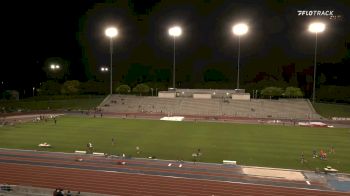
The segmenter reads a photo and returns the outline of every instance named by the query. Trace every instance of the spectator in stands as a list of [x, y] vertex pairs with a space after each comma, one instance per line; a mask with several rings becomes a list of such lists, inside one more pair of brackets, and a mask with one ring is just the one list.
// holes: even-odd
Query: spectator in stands
[[5, 184], [3, 185], [2, 185], [0, 190], [9, 192], [12, 191], [12, 187], [6, 184]]
[[63, 191], [63, 189], [57, 189], [56, 196], [64, 196]]
[[81, 195], [79, 190], [76, 194], [76, 196], [80, 196]]
[[70, 191], [69, 189], [66, 194], [66, 196], [72, 196], [71, 192]]
[[56, 188], [53, 193], [53, 196], [56, 196], [58, 192], [58, 189]]

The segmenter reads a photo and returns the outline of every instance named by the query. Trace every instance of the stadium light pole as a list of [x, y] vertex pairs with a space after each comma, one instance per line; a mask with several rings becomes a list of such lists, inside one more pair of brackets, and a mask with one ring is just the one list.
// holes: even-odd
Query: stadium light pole
[[175, 38], [181, 35], [182, 34], [182, 30], [181, 27], [177, 26], [174, 26], [174, 27], [169, 28], [168, 32], [170, 36], [173, 36], [173, 87], [175, 90]]
[[111, 96], [113, 92], [112, 77], [112, 67], [113, 57], [112, 59], [113, 55], [113, 38], [118, 35], [118, 30], [114, 27], [108, 27], [105, 31], [105, 35], [110, 38], [110, 94]]
[[243, 23], [238, 23], [240, 24], [237, 24], [232, 27], [232, 31], [234, 34], [238, 36], [238, 63], [237, 80], [237, 89], [239, 89], [240, 69], [240, 38], [241, 36], [246, 34], [248, 31], [248, 27], [247, 25]]
[[315, 22], [310, 24], [308, 29], [311, 33], [315, 33], [315, 44], [314, 61], [314, 67], [313, 84], [312, 102], [314, 105], [315, 101], [315, 93], [316, 75], [316, 69], [317, 51], [317, 34], [323, 32], [325, 29], [325, 24], [320, 22]]

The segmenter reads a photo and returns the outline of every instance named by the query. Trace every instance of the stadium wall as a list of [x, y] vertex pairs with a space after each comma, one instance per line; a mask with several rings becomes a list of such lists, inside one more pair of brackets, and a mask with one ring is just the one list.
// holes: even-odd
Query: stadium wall
[[241, 94], [232, 94], [232, 99], [235, 100], [250, 100], [250, 94], [248, 93], [243, 93]]
[[175, 92], [159, 92], [158, 95], [159, 98], [175, 98], [176, 96]]
[[193, 94], [193, 98], [196, 99], [211, 99], [212, 97], [212, 95], [210, 94]]

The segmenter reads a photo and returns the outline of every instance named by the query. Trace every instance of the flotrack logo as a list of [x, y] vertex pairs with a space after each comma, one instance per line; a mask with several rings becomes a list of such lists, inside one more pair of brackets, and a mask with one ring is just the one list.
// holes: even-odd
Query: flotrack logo
[[298, 16], [333, 16], [333, 14], [334, 10], [322, 10], [324, 11], [318, 10], [298, 10], [297, 13], [298, 11]]

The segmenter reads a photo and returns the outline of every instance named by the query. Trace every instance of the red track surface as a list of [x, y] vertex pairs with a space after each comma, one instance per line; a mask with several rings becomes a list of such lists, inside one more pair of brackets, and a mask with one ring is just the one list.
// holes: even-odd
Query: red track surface
[[[28, 164], [0, 163], [0, 184], [3, 183], [42, 187], [54, 189], [58, 187], [66, 189], [115, 195], [148, 195], [157, 196], [186, 195], [211, 195], [260, 195], [264, 196], [271, 195], [318, 195], [322, 196], [343, 195], [350, 195], [349, 193], [333, 192], [294, 188], [280, 187], [263, 185], [249, 184], [207, 180], [203, 179], [195, 179], [139, 174], [79, 169], [73, 169], [61, 167], [45, 166], [37, 166]], [[73, 161], [69, 163], [65, 160], [56, 159], [56, 163], [75, 165], [91, 165], [106, 164], [102, 158], [93, 163], [81, 162], [81, 163]], [[52, 163], [54, 159], [42, 159], [42, 163]], [[61, 156], [47, 154], [48, 157], [56, 158]], [[188, 173], [193, 171], [183, 170], [184, 173]], [[12, 160], [20, 160], [17, 156]], [[8, 160], [2, 156], [1, 160]], [[26, 154], [25, 152], [14, 154]], [[35, 157], [32, 161], [38, 161]], [[123, 167], [116, 164], [115, 167]], [[152, 168], [152, 170], [157, 170], [157, 168]], [[142, 166], [136, 168], [139, 170]], [[182, 170], [176, 170], [177, 173]], [[34, 156], [31, 152], [29, 155]], [[143, 161], [136, 162], [139, 164]], [[32, 158], [24, 158], [29, 160]]]
[[105, 194], [120, 195], [184, 195], [301, 195], [322, 195], [326, 196], [335, 195], [350, 195], [332, 192], [297, 189], [255, 185], [230, 183], [211, 181], [187, 179], [145, 175], [105, 172], [86, 170], [75, 169], [57, 168], [24, 165], [8, 164], [0, 164], [1, 172], [1, 180], [10, 184], [16, 184], [27, 185], [50, 188], [60, 187], [64, 187], [65, 189], [78, 190], [89, 192], [96, 192]]

